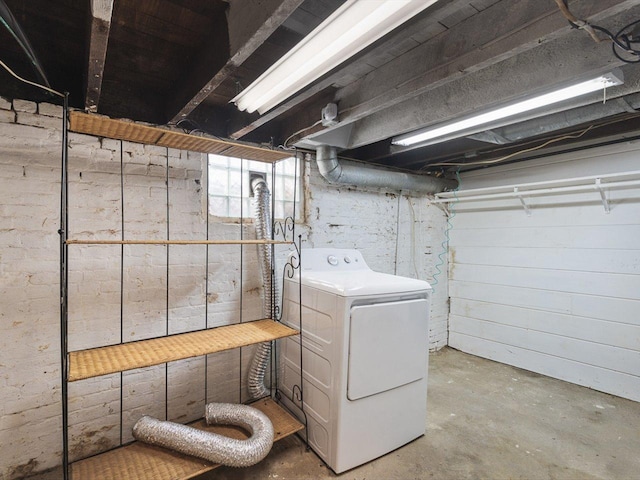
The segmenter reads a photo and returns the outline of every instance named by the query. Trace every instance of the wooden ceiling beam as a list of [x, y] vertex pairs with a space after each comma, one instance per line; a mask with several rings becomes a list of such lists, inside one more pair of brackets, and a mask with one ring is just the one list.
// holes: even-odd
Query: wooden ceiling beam
[[[348, 112], [341, 117], [341, 122], [353, 122], [468, 74], [495, 64], [569, 33], [571, 28], [554, 3], [535, 0], [502, 0], [418, 48], [392, 61], [360, 80], [342, 89], [337, 94], [341, 110]], [[587, 0], [573, 0], [571, 9], [582, 17], [594, 22], [629, 8], [638, 0], [602, 0], [598, 2]]]
[[464, 5], [468, 5], [468, 0], [441, 0], [428, 9], [428, 16], [421, 21], [406, 26], [386, 41], [384, 49], [370, 49], [363, 52], [354, 59], [295, 95], [285, 102], [268, 112], [260, 116], [256, 114], [249, 116], [240, 112], [236, 113], [230, 121], [229, 138], [240, 139], [266, 124], [274, 120], [332, 86], [339, 86], [347, 84], [352, 80], [374, 70], [392, 50], [397, 55], [397, 49], [403, 47], [406, 51], [426, 39], [437, 35], [447, 29], [440, 22], [456, 14]]
[[[167, 106], [167, 116], [171, 122], [176, 122], [186, 117], [199, 105], [224, 81], [233, 75], [237, 70], [275, 31], [304, 0], [245, 0], [241, 1], [230, 2], [227, 21], [229, 50], [227, 59], [212, 70], [208, 54], [202, 57], [203, 64], [196, 66], [196, 72], [211, 71], [209, 76], [197, 83], [201, 75], [184, 74], [185, 81], [176, 89], [177, 93], [170, 101]], [[210, 48], [220, 48], [214, 42]]]
[[[596, 76], [623, 64], [611, 54], [611, 44], [604, 42], [596, 44], [589, 36], [576, 31], [572, 34], [552, 41], [491, 66], [462, 77], [399, 103], [354, 122], [348, 148], [355, 148], [435, 124], [445, 122], [477, 112], [489, 105], [497, 105], [518, 99], [535, 92], [543, 92], [558, 85], [566, 84], [587, 76]], [[594, 93], [593, 98], [601, 98], [602, 93]], [[581, 52], [577, 56], [570, 52]]]
[[105, 63], [111, 24], [114, 0], [91, 0], [90, 4], [91, 14], [91, 19], [89, 31], [88, 47], [88, 55], [85, 88], [85, 110], [96, 113], [98, 106], [101, 94]]
[[[411, 100], [466, 76], [485, 69], [568, 34], [579, 35], [583, 32], [572, 31], [568, 23], [558, 10], [554, 2], [540, 2], [536, 0], [503, 0], [462, 21], [417, 47], [399, 56], [356, 81], [338, 90], [335, 97], [339, 105], [339, 124], [316, 133], [310, 137], [325, 135], [331, 131], [359, 121], [366, 123], [369, 116], [384, 118], [386, 109], [394, 109], [397, 104], [409, 105]], [[598, 21], [626, 10], [638, 0], [603, 0], [599, 3], [586, 0], [574, 0], [571, 7], [580, 17]], [[459, 95], [474, 94], [462, 90]], [[433, 115], [429, 116], [437, 121], [444, 121]], [[363, 144], [360, 140], [352, 148]], [[373, 140], [378, 141], [391, 135]], [[542, 60], [541, 65], [549, 63]]]

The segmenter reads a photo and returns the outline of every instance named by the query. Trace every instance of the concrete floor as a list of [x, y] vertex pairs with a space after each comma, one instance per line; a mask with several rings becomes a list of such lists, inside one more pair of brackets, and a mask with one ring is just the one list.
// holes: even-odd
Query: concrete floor
[[[446, 348], [430, 356], [427, 430], [426, 435], [390, 454], [338, 476], [333, 473], [312, 451], [308, 451], [298, 437], [293, 436], [276, 443], [267, 458], [256, 466], [244, 469], [222, 467], [197, 478], [203, 480], [277, 479], [282, 480], [328, 479], [355, 480], [409, 480], [414, 479], [453, 480], [476, 479], [499, 480], [507, 479], [538, 480], [625, 480], [640, 479], [640, 404]], [[56, 480], [62, 477], [59, 470], [31, 478], [41, 480]]]
[[287, 479], [401, 480], [420, 479], [526, 479], [581, 480], [604, 479], [620, 480], [640, 479], [640, 404], [449, 349], [445, 349], [430, 356], [427, 431], [426, 435], [400, 449], [372, 462], [337, 476], [295, 436], [275, 444], [267, 459], [255, 466], [247, 469], [220, 468], [198, 478], [202, 480]]

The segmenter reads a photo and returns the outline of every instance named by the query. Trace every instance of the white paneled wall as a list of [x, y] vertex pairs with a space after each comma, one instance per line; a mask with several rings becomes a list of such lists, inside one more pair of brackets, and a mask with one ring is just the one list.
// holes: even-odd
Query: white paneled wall
[[[451, 300], [449, 345], [460, 350], [631, 399], [640, 401], [640, 187], [607, 191], [611, 212], [607, 214], [597, 191], [525, 198], [532, 211], [528, 217], [517, 198], [494, 200], [460, 202], [455, 207], [450, 253], [450, 290]], [[599, 175], [640, 170], [640, 143], [631, 143], [469, 173], [463, 176], [462, 190]]]

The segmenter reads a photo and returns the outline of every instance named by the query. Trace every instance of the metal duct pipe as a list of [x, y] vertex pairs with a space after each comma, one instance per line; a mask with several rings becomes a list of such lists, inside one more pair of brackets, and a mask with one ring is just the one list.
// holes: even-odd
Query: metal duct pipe
[[[255, 226], [257, 239], [271, 239], [272, 233], [272, 225], [270, 211], [270, 193], [266, 181], [262, 178], [255, 178], [250, 185], [255, 197]], [[252, 400], [270, 395], [270, 390], [264, 385], [264, 379], [271, 352], [271, 342], [264, 342], [259, 345], [251, 364], [248, 377], [248, 389]], [[272, 274], [272, 249], [270, 244], [258, 245], [258, 258], [261, 268], [263, 284], [263, 316], [270, 319], [273, 314], [273, 303], [277, 296]]]
[[495, 144], [506, 144], [543, 134], [595, 121], [627, 112], [640, 111], [640, 94], [636, 93], [610, 100], [605, 103], [596, 103], [564, 111], [522, 122], [493, 129], [468, 136], [468, 138]]
[[143, 442], [167, 448], [223, 465], [234, 467], [247, 467], [255, 464], [262, 460], [269, 452], [272, 446], [274, 437], [274, 431], [272, 423], [265, 414], [255, 408], [244, 405], [217, 403], [206, 404], [205, 418], [208, 425], [216, 424], [233, 425], [241, 427], [249, 431], [251, 435], [247, 440], [238, 440], [173, 422], [161, 421], [148, 416], [144, 416], [136, 422], [133, 428], [133, 434], [136, 439]]
[[316, 160], [320, 173], [331, 184], [343, 184], [379, 188], [386, 188], [394, 190], [407, 191], [429, 194], [439, 193], [445, 190], [451, 190], [456, 188], [457, 180], [442, 179], [426, 175], [413, 174], [370, 168], [357, 167], [352, 165], [343, 165], [338, 160], [336, 147], [322, 145], [316, 149]]

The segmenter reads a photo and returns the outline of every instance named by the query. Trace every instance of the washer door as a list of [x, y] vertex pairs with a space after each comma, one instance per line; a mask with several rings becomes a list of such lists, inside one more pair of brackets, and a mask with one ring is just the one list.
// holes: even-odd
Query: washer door
[[349, 347], [347, 399], [356, 400], [401, 386], [423, 378], [427, 372], [429, 302], [425, 299], [414, 300], [358, 306], [351, 308]]

